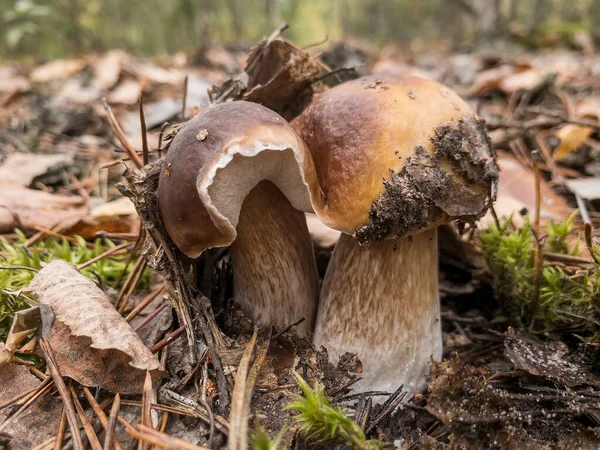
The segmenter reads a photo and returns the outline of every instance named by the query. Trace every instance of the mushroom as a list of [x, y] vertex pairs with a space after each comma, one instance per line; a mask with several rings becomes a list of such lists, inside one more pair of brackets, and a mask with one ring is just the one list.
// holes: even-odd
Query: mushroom
[[317, 96], [302, 114], [292, 123], [312, 152], [320, 184], [326, 199], [322, 207], [315, 207], [315, 213], [328, 226], [343, 232], [333, 252], [322, 287], [314, 339], [316, 346], [325, 346], [333, 363], [346, 352], [356, 353], [362, 364], [362, 380], [354, 386], [357, 391], [376, 390], [396, 390], [401, 384], [410, 395], [424, 388], [425, 378], [431, 359], [441, 359], [442, 349], [438, 280], [438, 261], [436, 227], [455, 219], [472, 222], [483, 215], [493, 200], [498, 174], [495, 156], [481, 120], [475, 117], [468, 106], [451, 90], [433, 81], [412, 77], [393, 80], [367, 77], [342, 84]]
[[159, 204], [165, 227], [176, 246], [190, 258], [197, 258], [208, 248], [230, 246], [234, 275], [234, 296], [244, 313], [252, 320], [281, 328], [305, 317], [305, 321], [297, 327], [299, 332], [313, 331], [318, 299], [318, 280], [313, 250], [303, 211], [312, 211], [311, 201], [322, 202], [311, 155], [293, 128], [280, 116], [267, 108], [250, 102], [237, 101], [211, 106], [199, 113], [180, 130], [170, 145], [159, 180]]

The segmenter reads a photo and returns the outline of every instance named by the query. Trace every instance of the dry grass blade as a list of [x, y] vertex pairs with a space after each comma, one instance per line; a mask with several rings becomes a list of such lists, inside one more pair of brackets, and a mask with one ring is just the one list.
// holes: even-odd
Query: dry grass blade
[[172, 402], [180, 406], [181, 408], [166, 407], [163, 405], [156, 405], [152, 407], [155, 409], [163, 410], [167, 412], [174, 412], [180, 414], [190, 415], [199, 418], [213, 428], [225, 435], [228, 435], [230, 426], [228, 422], [222, 417], [218, 415], [214, 415], [207, 404], [203, 402], [202, 406], [195, 401], [174, 392], [168, 389], [163, 389], [161, 392]]
[[165, 285], [164, 283], [157, 288], [149, 294], [129, 313], [125, 320], [129, 322], [148, 306], [158, 295], [164, 291]]
[[[84, 386], [82, 386], [83, 391], [86, 398], [94, 411], [106, 433], [109, 433], [110, 422], [103, 410], [103, 409], [98, 403], [88, 388]], [[113, 441], [114, 449], [117, 450], [123, 450], [123, 449], [116, 436], [113, 431], [114, 440]], [[116, 395], [120, 398], [119, 394]], [[105, 446], [106, 444], [106, 438], [105, 440]], [[114, 408], [114, 402], [113, 405]]]
[[147, 129], [143, 107], [143, 93], [140, 93], [139, 98], [139, 105], [140, 125], [142, 136], [142, 146], [143, 164], [146, 165], [149, 163], [149, 151], [147, 137]]
[[138, 425], [138, 430], [132, 431], [128, 429], [128, 432], [134, 437], [145, 442], [169, 449], [188, 450], [210, 450], [208, 447], [198, 446], [177, 438], [168, 435], [142, 425]]
[[245, 428], [243, 424], [248, 418], [244, 416], [244, 404], [246, 388], [246, 383], [252, 356], [255, 348], [258, 330], [259, 329], [255, 328], [252, 337], [245, 350], [239, 365], [237, 373], [231, 401], [231, 410], [229, 419], [230, 425], [230, 431], [228, 441], [228, 446], [230, 450], [245, 450], [248, 448], [247, 439], [247, 435], [243, 432]]
[[[152, 429], [152, 416], [151, 409], [153, 393], [152, 379], [149, 373], [147, 373], [146, 376], [142, 398], [142, 406], [141, 417], [142, 425], [151, 429]], [[140, 441], [138, 448], [141, 450], [148, 450], [150, 447], [145, 441]]]
[[123, 249], [127, 248], [131, 244], [125, 243], [114, 247], [91, 259], [77, 266], [77, 269], [80, 270], [93, 264], [98, 261], [116, 253]]
[[109, 419], [108, 424], [105, 431], [105, 438], [104, 443], [103, 450], [110, 450], [113, 448], [117, 449], [116, 445], [114, 447], [111, 445], [114, 439], [116, 444], [116, 438], [115, 433], [117, 418], [119, 413], [120, 407], [120, 395], [116, 394], [112, 405]]
[[48, 368], [61, 397], [65, 408], [75, 450], [83, 450], [84, 448], [83, 441], [80, 432], [75, 409], [71, 401], [68, 390], [57, 366], [52, 348], [49, 343], [44, 337], [39, 341], [42, 351], [43, 351]]
[[123, 148], [127, 153], [138, 169], [144, 165], [142, 160], [137, 153], [134, 148], [129, 142], [126, 137], [111, 109], [106, 100], [107, 99], [103, 99], [103, 103], [109, 122], [113, 129]]
[[65, 436], [66, 426], [67, 422], [66, 409], [63, 404], [63, 406], [61, 411], [61, 415], [58, 427], [56, 438], [54, 445], [54, 450], [61, 450], [63, 442]]
[[77, 396], [77, 394], [73, 386], [69, 386], [69, 390], [71, 394], [71, 397], [76, 409], [87, 436], [89, 443], [93, 450], [102, 450], [102, 447], [98, 438], [92, 426], [87, 418], [84, 410]]
[[[248, 420], [250, 413], [250, 403], [253, 390], [259, 373], [266, 356], [270, 341], [270, 335], [259, 344], [258, 349], [256, 345], [258, 333], [258, 328], [255, 328], [253, 335], [245, 350], [239, 365], [233, 392], [232, 397], [232, 404], [230, 416], [230, 430], [228, 444], [230, 450], [246, 450], [248, 447]], [[254, 364], [250, 367], [252, 356], [257, 349]]]
[[139, 261], [142, 261], [135, 274], [135, 277], [129, 286], [129, 290], [127, 291], [127, 295], [123, 299], [119, 307], [119, 312], [122, 314], [126, 309], [132, 294], [138, 284], [142, 278], [142, 275], [144, 275], [144, 271], [148, 263], [145, 258], [140, 258]]

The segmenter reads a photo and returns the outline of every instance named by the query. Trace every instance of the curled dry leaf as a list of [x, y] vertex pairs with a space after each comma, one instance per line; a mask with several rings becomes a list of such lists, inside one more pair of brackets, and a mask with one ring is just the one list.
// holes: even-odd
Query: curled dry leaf
[[560, 138], [560, 143], [554, 153], [554, 159], [559, 160], [565, 157], [572, 152], [578, 149], [582, 145], [583, 145], [592, 133], [593, 129], [589, 127], [573, 124], [567, 124], [556, 132], [556, 137]]
[[50, 263], [37, 274], [30, 285], [31, 291], [36, 293], [39, 303], [51, 307], [56, 319], [52, 330], [50, 343], [56, 355], [57, 363], [63, 376], [67, 376], [86, 386], [99, 386], [113, 392], [126, 393], [142, 392], [146, 370], [157, 380], [160, 376], [160, 364], [158, 360], [143, 343], [127, 322], [115, 309], [106, 296], [93, 282], [82, 275], [64, 261], [56, 260]]

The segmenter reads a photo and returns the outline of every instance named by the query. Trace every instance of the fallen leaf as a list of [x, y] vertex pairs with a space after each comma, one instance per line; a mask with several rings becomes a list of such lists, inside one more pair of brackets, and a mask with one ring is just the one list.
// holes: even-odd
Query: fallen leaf
[[110, 104], [120, 104], [131, 105], [136, 104], [139, 100], [139, 96], [142, 91], [143, 85], [142, 83], [136, 80], [127, 79], [119, 83], [113, 91], [108, 95], [107, 99]]
[[59, 79], [65, 79], [73, 76], [81, 71], [85, 67], [86, 63], [80, 60], [54, 60], [39, 66], [32, 70], [30, 74], [30, 80], [34, 83], [47, 83]]
[[94, 61], [92, 66], [94, 75], [91, 84], [95, 88], [102, 91], [107, 90], [115, 86], [119, 79], [124, 61], [127, 59], [127, 54], [121, 50], [112, 50], [107, 52], [100, 58]]
[[93, 282], [82, 275], [75, 269], [62, 260], [54, 260], [37, 273], [28, 288], [36, 295], [39, 303], [50, 307], [56, 319], [52, 331], [50, 343], [56, 355], [56, 359], [62, 375], [72, 378], [85, 386], [99, 386], [112, 392], [127, 393], [137, 393], [142, 392], [146, 371], [150, 372], [155, 381], [161, 377], [160, 362], [142, 342], [139, 337], [125, 320], [115, 309], [106, 296]]
[[600, 199], [600, 177], [587, 177], [589, 178], [584, 178], [569, 180], [565, 181], [567, 185], [571, 191], [582, 198], [589, 200], [595, 200]]
[[[29, 450], [44, 442], [51, 437], [55, 436], [61, 412], [62, 404], [59, 399], [47, 393], [11, 422], [3, 431], [12, 437], [8, 449], [13, 450]], [[28, 369], [21, 365], [10, 364], [2, 366], [0, 373], [0, 404], [12, 400], [18, 395], [39, 387], [41, 381], [30, 373]], [[0, 421], [4, 421], [11, 409], [0, 410]]]
[[555, 160], [559, 160], [565, 157], [572, 152], [576, 150], [585, 143], [585, 142], [592, 133], [593, 129], [589, 127], [572, 124], [567, 124], [555, 133], [555, 136], [560, 139], [560, 144], [555, 150], [553, 156]]
[[[69, 196], [57, 195], [46, 192], [26, 188], [15, 184], [0, 182], [0, 226], [3, 230], [7, 228], [11, 230], [16, 227], [27, 230], [33, 230], [37, 227], [51, 228], [60, 223], [66, 226], [72, 226], [82, 218], [86, 216], [87, 210], [84, 199], [78, 196]], [[12, 214], [13, 224], [8, 223]]]
[[472, 86], [469, 90], [469, 95], [480, 95], [488, 91], [498, 89], [502, 80], [511, 75], [516, 71], [512, 66], [506, 65], [502, 65], [497, 67], [480, 72], [475, 78]]
[[[525, 167], [514, 157], [504, 152], [498, 152], [498, 164], [500, 168], [500, 173], [497, 196], [494, 208], [499, 218], [507, 218], [513, 214], [513, 224], [518, 227], [522, 225], [522, 219], [518, 213], [525, 208], [532, 213], [535, 209], [535, 178], [533, 172]], [[568, 218], [572, 211], [562, 196], [558, 195], [546, 181], [542, 179], [540, 183], [541, 200], [540, 205], [540, 215], [542, 222], [547, 220], [560, 221]], [[494, 223], [493, 215], [489, 212], [480, 222], [484, 226], [488, 226]]]
[[576, 111], [577, 117], [584, 119], [591, 119], [600, 120], [600, 96], [596, 96], [592, 97], [587, 97], [578, 103], [576, 107]]
[[12, 153], [6, 157], [0, 166], [0, 179], [6, 183], [12, 183], [24, 186], [30, 186], [34, 178], [46, 173], [50, 169], [58, 166], [62, 166], [66, 167], [72, 163], [73, 159], [72, 155], [58, 153], [58, 154], [19, 153]]
[[542, 341], [535, 337], [524, 332], [509, 328], [505, 342], [505, 354], [518, 370], [523, 370], [533, 375], [539, 376], [556, 381], [563, 385], [570, 387], [585, 385], [600, 386], [600, 378], [587, 370], [573, 353], [562, 341]]
[[534, 69], [530, 69], [525, 71], [510, 75], [499, 81], [499, 88], [507, 94], [511, 94], [518, 91], [526, 91], [531, 90], [540, 85], [544, 78], [544, 74]]

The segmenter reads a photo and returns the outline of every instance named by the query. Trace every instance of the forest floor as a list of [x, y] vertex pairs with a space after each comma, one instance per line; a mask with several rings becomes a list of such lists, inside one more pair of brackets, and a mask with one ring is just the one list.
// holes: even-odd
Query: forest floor
[[[229, 441], [244, 449], [249, 429], [252, 448], [362, 448], [336, 435], [318, 444], [306, 438], [288, 405], [301, 393], [294, 369], [318, 392], [320, 385], [334, 410], [353, 418], [365, 437], [396, 448], [600, 449], [600, 281], [597, 242], [600, 215], [600, 53], [562, 50], [509, 54], [486, 51], [461, 54], [406, 55], [390, 46], [378, 54], [350, 41], [310, 49], [311, 55], [274, 35], [252, 50], [214, 44], [195, 53], [150, 60], [119, 51], [30, 65], [7, 63], [0, 70], [0, 267], [0, 296], [0, 399], [0, 448], [20, 449], [148, 447], [224, 449]], [[395, 77], [413, 75], [433, 78], [456, 90], [487, 123], [489, 135], [498, 153], [501, 176], [494, 210], [475, 227], [451, 225], [439, 229], [440, 287], [445, 352], [443, 361], [432, 363], [426, 391], [401, 404], [403, 390], [383, 394], [389, 399], [379, 405], [367, 395], [352, 395], [352, 384], [361, 376], [352, 357], [332, 366], [324, 351], [297, 337], [292, 326], [284, 330], [256, 330], [232, 302], [232, 272], [228, 249], [208, 250], [191, 269], [199, 283], [190, 284], [189, 266], [172, 245], [151, 205], [156, 205], [157, 160], [181, 123], [211, 103], [242, 99], [264, 104], [290, 120], [304, 108], [312, 95], [342, 81], [368, 74]], [[310, 225], [320, 276], [324, 275], [338, 233]], [[160, 253], [145, 241], [163, 242]], [[138, 106], [143, 97], [143, 121]]]

